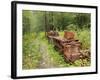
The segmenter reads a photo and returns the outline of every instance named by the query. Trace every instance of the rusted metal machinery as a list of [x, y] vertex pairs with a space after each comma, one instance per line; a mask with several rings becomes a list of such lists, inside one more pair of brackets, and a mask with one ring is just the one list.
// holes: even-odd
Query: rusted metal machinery
[[48, 39], [48, 41], [52, 43], [53, 41], [53, 37], [55, 37], [59, 36], [58, 32], [52, 30], [48, 32], [46, 32], [46, 36]]
[[80, 50], [81, 48], [81, 42], [79, 40], [75, 40], [74, 37], [75, 34], [72, 32], [66, 32], [65, 30], [64, 35], [64, 37], [60, 37], [57, 32], [54, 32], [52, 31], [48, 33], [47, 36], [49, 40], [53, 40], [52, 41], [55, 46], [55, 48], [59, 48], [58, 49], [62, 54], [63, 52], [64, 58], [67, 60], [65, 61], [73, 62], [78, 59], [80, 58], [81, 54]]
[[77, 40], [68, 40], [64, 38], [58, 37], [53, 37], [53, 40], [55, 47], [59, 48], [59, 50], [62, 54], [63, 52], [64, 58], [68, 61], [73, 62], [78, 59], [79, 59], [81, 54], [80, 51], [81, 43]]

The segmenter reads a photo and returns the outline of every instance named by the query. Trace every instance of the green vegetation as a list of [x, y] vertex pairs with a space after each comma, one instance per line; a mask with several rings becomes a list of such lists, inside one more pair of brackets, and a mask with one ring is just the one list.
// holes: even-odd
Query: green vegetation
[[76, 60], [75, 63], [69, 63], [65, 61], [63, 56], [59, 51], [55, 50], [54, 45], [49, 43], [47, 38], [45, 36], [45, 31], [54, 30], [58, 31], [61, 37], [62, 35], [62, 38], [64, 34], [64, 30], [71, 31], [75, 32], [75, 38], [80, 40], [80, 41], [82, 44], [82, 50], [85, 50], [90, 49], [90, 37], [91, 39], [90, 30], [90, 17], [91, 15], [87, 13], [71, 13], [53, 12], [49, 12], [37, 11], [33, 11], [23, 10], [23, 63], [22, 65], [23, 69], [28, 69], [45, 68], [49, 68], [66, 67], [71, 67], [75, 66], [79, 67], [83, 65], [81, 64], [84, 63], [84, 66], [90, 66], [90, 61], [87, 61], [85, 58], [82, 62], [82, 60]]
[[[23, 36], [23, 69], [27, 69], [38, 68], [42, 67], [46, 68], [51, 67], [62, 67], [70, 65], [68, 63], [67, 65], [63, 58], [61, 54], [57, 51], [54, 49], [54, 45], [49, 43], [48, 42], [48, 41], [45, 37], [45, 33], [41, 32], [39, 35], [39, 37], [36, 37], [35, 35], [35, 39], [33, 34], [28, 34]], [[47, 60], [45, 60], [41, 57], [43, 57]], [[41, 62], [42, 61], [44, 62]], [[41, 65], [42, 64], [44, 65]], [[50, 66], [47, 66], [48, 65]]]
[[[49, 43], [47, 39], [45, 38], [45, 34], [44, 32], [40, 32], [40, 35], [39, 33], [37, 38], [37, 35], [33, 34], [34, 33], [28, 34], [23, 36], [23, 69], [27, 69], [40, 68], [50, 68], [54, 67], [52, 68], [57, 67], [66, 67], [77, 66], [81, 66], [82, 62], [83, 61], [79, 60], [75, 61], [75, 63], [71, 64], [67, 62], [65, 62], [63, 55], [56, 50], [55, 51], [54, 45]], [[85, 65], [85, 66], [89, 66], [91, 64], [85, 60], [84, 59]], [[60, 32], [61, 36], [63, 33], [64, 32]], [[85, 44], [89, 45], [86, 43], [84, 43], [85, 46]], [[87, 42], [86, 40], [85, 42]], [[46, 59], [43, 59], [44, 58]]]

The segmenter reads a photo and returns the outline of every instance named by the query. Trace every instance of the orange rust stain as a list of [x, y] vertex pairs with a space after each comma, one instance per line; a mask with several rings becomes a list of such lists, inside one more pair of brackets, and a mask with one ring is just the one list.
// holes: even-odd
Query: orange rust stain
[[64, 34], [64, 38], [69, 39], [67, 40], [71, 40], [74, 39], [75, 33], [73, 32], [69, 32], [65, 31]]

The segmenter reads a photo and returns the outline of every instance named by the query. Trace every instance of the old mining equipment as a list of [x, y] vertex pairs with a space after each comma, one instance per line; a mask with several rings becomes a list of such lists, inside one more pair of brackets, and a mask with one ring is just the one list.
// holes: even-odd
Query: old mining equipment
[[72, 32], [69, 32], [65, 31], [64, 33], [64, 37], [60, 37], [57, 32], [50, 32], [47, 34], [47, 38], [48, 36], [49, 40], [52, 40], [55, 47], [58, 48], [58, 49], [63, 55], [66, 61], [70, 62], [74, 62], [75, 60], [80, 59], [81, 54], [80, 50], [81, 46], [81, 42], [78, 40], [74, 39], [74, 35], [76, 35]]

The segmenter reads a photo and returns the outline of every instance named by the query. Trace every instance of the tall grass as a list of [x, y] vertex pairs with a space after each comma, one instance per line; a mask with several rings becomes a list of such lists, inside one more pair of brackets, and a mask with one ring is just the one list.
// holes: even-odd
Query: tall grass
[[[82, 28], [84, 29], [80, 29], [74, 30], [75, 29], [69, 30], [67, 30], [75, 33], [75, 39], [78, 39], [82, 44], [82, 49], [90, 49], [91, 43], [91, 39], [90, 30], [86, 28]], [[63, 38], [64, 32], [64, 31], [60, 32], [59, 31], [60, 36], [62, 36]]]
[[23, 37], [23, 69], [26, 69], [37, 68], [37, 66], [41, 58], [41, 54], [39, 52], [39, 43], [37, 43], [38, 41], [39, 40], [35, 39], [35, 37], [34, 33], [30, 33], [32, 34], [25, 34]]
[[[60, 51], [55, 50], [54, 45], [48, 42], [47, 38], [45, 36], [45, 32], [41, 32], [37, 34], [35, 33], [24, 34], [23, 37], [23, 63], [22, 65], [23, 69], [31, 69], [42, 68], [44, 66], [46, 66], [46, 68], [57, 67], [66, 67], [77, 66], [81, 66], [82, 63], [81, 60], [74, 61], [76, 62], [72, 64], [71, 64], [67, 62], [66, 63], [63, 56], [64, 55], [59, 52]], [[80, 30], [76, 30], [78, 31], [73, 30], [74, 33], [75, 31], [75, 38], [80, 40], [80, 41], [82, 44], [82, 49], [89, 49], [90, 47], [90, 33], [89, 29], [82, 29]], [[90, 62], [88, 62], [85, 60], [83, 61], [87, 64], [85, 66], [91, 65], [90, 64]], [[62, 36], [62, 38], [64, 34], [63, 30], [62, 32], [59, 32], [60, 36]], [[43, 61], [43, 58], [45, 58], [43, 63], [40, 61]], [[41, 66], [41, 64], [43, 64], [42, 67]], [[45, 65], [44, 63], [45, 61]]]
[[81, 29], [83, 30], [78, 30], [76, 33], [76, 38], [79, 39], [82, 44], [82, 49], [90, 49], [91, 44], [90, 46], [91, 43], [91, 39], [90, 30], [88, 29]]

